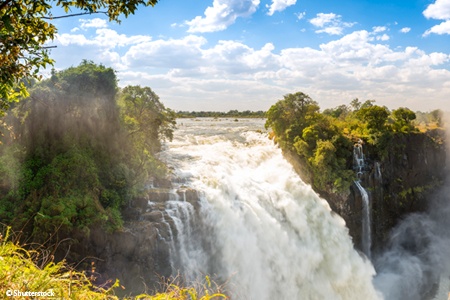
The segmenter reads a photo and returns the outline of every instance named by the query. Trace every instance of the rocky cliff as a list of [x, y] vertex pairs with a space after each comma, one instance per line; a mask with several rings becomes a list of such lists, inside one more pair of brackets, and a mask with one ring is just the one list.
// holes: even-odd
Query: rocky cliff
[[[174, 251], [174, 245], [177, 241], [177, 228], [174, 217], [169, 214], [170, 204], [189, 206], [195, 214], [199, 204], [199, 197], [197, 191], [183, 187], [173, 187], [171, 181], [155, 182], [155, 187], [150, 187], [143, 197], [133, 199], [127, 208], [123, 210], [124, 225], [122, 230], [109, 233], [102, 228], [93, 226], [88, 236], [80, 232], [71, 237], [71, 247], [66, 258], [70, 262], [76, 263], [78, 269], [85, 270], [89, 276], [93, 275], [95, 284], [102, 286], [110, 286], [118, 279], [125, 290], [118, 289], [119, 294], [125, 295], [156, 292], [164, 288], [163, 282], [173, 276], [177, 276], [176, 255]], [[66, 255], [67, 252], [59, 251], [59, 255]]]
[[[390, 230], [403, 218], [409, 213], [424, 211], [427, 207], [428, 202], [433, 191], [441, 185], [445, 175], [444, 170], [446, 163], [446, 153], [444, 143], [444, 131], [435, 130], [424, 133], [408, 133], [395, 135], [381, 154], [378, 150], [364, 143], [363, 148], [366, 160], [361, 178], [361, 184], [369, 194], [372, 218], [372, 249], [376, 250], [382, 248], [388, 238]], [[361, 249], [362, 233], [362, 198], [359, 190], [354, 183], [347, 193], [331, 193], [326, 191], [316, 190], [316, 192], [329, 202], [331, 208], [344, 219], [357, 249]], [[305, 182], [310, 183], [314, 180], [308, 172], [306, 164], [296, 154], [284, 151], [285, 155]]]

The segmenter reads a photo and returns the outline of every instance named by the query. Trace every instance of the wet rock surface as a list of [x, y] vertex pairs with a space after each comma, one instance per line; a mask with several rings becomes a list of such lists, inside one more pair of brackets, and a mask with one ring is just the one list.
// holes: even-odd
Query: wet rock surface
[[160, 290], [163, 279], [175, 275], [171, 259], [171, 246], [175, 241], [177, 232], [175, 224], [170, 215], [166, 211], [169, 201], [187, 201], [197, 208], [199, 207], [199, 196], [196, 190], [185, 187], [175, 188], [169, 185], [170, 181], [162, 180], [163, 187], [153, 187], [148, 189], [145, 196], [133, 199], [123, 211], [122, 215], [125, 222], [122, 230], [107, 234], [103, 228], [97, 227], [91, 228], [88, 239], [81, 234], [72, 238], [78, 242], [72, 245], [71, 253], [68, 257], [69, 261], [83, 261], [77, 266], [96, 278], [95, 283], [101, 286], [108, 286], [113, 284], [115, 279], [119, 279], [120, 283], [126, 288], [120, 292], [124, 295], [137, 294], [144, 292], [152, 292]]

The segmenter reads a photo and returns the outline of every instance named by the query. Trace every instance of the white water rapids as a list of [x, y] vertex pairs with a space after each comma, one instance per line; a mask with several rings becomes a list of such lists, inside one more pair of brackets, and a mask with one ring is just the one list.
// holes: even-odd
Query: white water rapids
[[[184, 213], [191, 221], [183, 220], [185, 225], [177, 223], [177, 232], [185, 236], [178, 240], [182, 255], [178, 258], [182, 274], [190, 277], [210, 275], [220, 281], [227, 281], [227, 291], [235, 299], [382, 299], [372, 284], [374, 269], [370, 262], [363, 258], [354, 249], [343, 220], [331, 212], [327, 202], [319, 197], [297, 176], [292, 167], [283, 157], [280, 150], [262, 133], [264, 120], [246, 120], [180, 119], [173, 143], [168, 143], [161, 156], [174, 170], [175, 176], [183, 179], [184, 184], [201, 192], [200, 214], [194, 215], [192, 211]], [[183, 228], [192, 226], [192, 218], [199, 218], [202, 224], [201, 228]]]

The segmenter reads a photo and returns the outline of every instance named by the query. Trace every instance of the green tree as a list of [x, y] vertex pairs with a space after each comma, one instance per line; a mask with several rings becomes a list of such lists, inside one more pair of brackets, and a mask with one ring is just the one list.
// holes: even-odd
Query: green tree
[[24, 78], [40, 78], [39, 73], [40, 69], [45, 67], [53, 62], [48, 53], [48, 47], [43, 46], [47, 42], [53, 40], [57, 30], [50, 20], [61, 17], [66, 17], [72, 15], [58, 16], [50, 16], [50, 10], [55, 6], [63, 7], [67, 14], [71, 8], [82, 10], [81, 14], [104, 13], [108, 16], [110, 21], [120, 22], [119, 18], [122, 14], [126, 17], [135, 12], [139, 5], [154, 6], [159, 0], [72, 0], [59, 0], [55, 1], [47, 0], [2, 0], [0, 4], [0, 115], [4, 114], [12, 101], [16, 101], [22, 96], [28, 95]]
[[394, 121], [392, 125], [394, 131], [399, 132], [407, 132], [414, 131], [415, 127], [412, 121], [416, 119], [416, 114], [412, 111], [410, 109], [401, 107], [397, 109], [392, 112], [392, 117]]
[[364, 105], [360, 108], [356, 114], [359, 119], [366, 123], [366, 126], [370, 134], [378, 133], [384, 131], [389, 114], [389, 110], [385, 107], [369, 104], [371, 105], [364, 106]]
[[265, 126], [272, 129], [277, 137], [283, 142], [286, 142], [292, 146], [296, 136], [301, 136], [304, 129], [308, 126], [313, 123], [319, 112], [319, 107], [316, 101], [312, 100], [309, 96], [301, 92], [296, 92], [298, 93], [285, 95], [283, 100], [278, 101], [274, 106], [273, 104], [266, 114], [267, 120]]
[[[323, 113], [324, 115], [328, 115], [334, 118], [344, 118], [349, 114], [351, 110], [349, 106], [345, 105], [341, 105], [335, 108], [329, 109], [324, 110]], [[354, 102], [356, 100], [355, 98]]]
[[118, 128], [120, 124], [118, 109], [115, 98], [117, 90], [117, 79], [113, 69], [84, 60], [79, 66], [70, 68], [54, 74], [50, 80], [42, 81], [30, 90], [30, 97], [23, 101], [13, 109], [13, 114], [19, 118], [12, 122], [15, 136], [19, 137], [18, 142], [25, 146], [29, 155], [35, 154], [39, 151], [43, 153], [43, 157], [51, 158], [59, 153], [65, 151], [67, 144], [66, 140], [70, 140], [74, 143], [86, 143], [96, 148], [100, 148], [106, 145], [111, 148], [117, 141]]
[[146, 171], [151, 170], [158, 172], [158, 170], [163, 167], [155, 159], [153, 155], [161, 149], [161, 140], [166, 139], [172, 140], [173, 132], [176, 123], [175, 118], [175, 113], [171, 110], [167, 108], [159, 101], [159, 97], [148, 87], [134, 86], [128, 86], [120, 91], [119, 102], [121, 119], [127, 131], [129, 139], [132, 141], [134, 154], [134, 169], [138, 176], [141, 175], [147, 176]]
[[[15, 155], [4, 156], [10, 167], [15, 162], [19, 171], [17, 175], [0, 171], [2, 177], [8, 176], [11, 183], [18, 182], [16, 187], [10, 185], [9, 197], [0, 198], [0, 217], [9, 216], [1, 213], [2, 207], [10, 209], [11, 203], [15, 203], [11, 223], [29, 233], [33, 232], [36, 239], [45, 239], [45, 234], [59, 230], [67, 235], [74, 228], [85, 230], [94, 222], [102, 222], [109, 220], [107, 226], [119, 227], [121, 223], [118, 211], [127, 200], [132, 191], [132, 187], [127, 160], [126, 143], [120, 121], [118, 106], [116, 102], [117, 82], [114, 70], [84, 60], [79, 66], [54, 73], [52, 78], [38, 83], [30, 89], [30, 95], [13, 108], [5, 119], [11, 130], [11, 138], [5, 137], [0, 151], [15, 150]], [[0, 163], [6, 161], [0, 158]]]

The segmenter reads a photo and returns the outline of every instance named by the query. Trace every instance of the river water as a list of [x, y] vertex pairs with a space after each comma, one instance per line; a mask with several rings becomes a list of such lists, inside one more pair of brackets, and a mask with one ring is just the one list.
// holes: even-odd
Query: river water
[[331, 211], [326, 201], [320, 198], [311, 188], [301, 180], [279, 150], [268, 137], [264, 129], [264, 119], [180, 119], [172, 142], [166, 144], [161, 156], [173, 169], [174, 176], [183, 186], [196, 189], [200, 194], [200, 206], [196, 214], [189, 204], [179, 205], [178, 214], [172, 211], [171, 216], [178, 216], [176, 254], [174, 265], [184, 277], [195, 280], [208, 274], [221, 283], [226, 282], [227, 292], [235, 299], [382, 299], [371, 282], [375, 272], [370, 262], [354, 250], [343, 220]]

